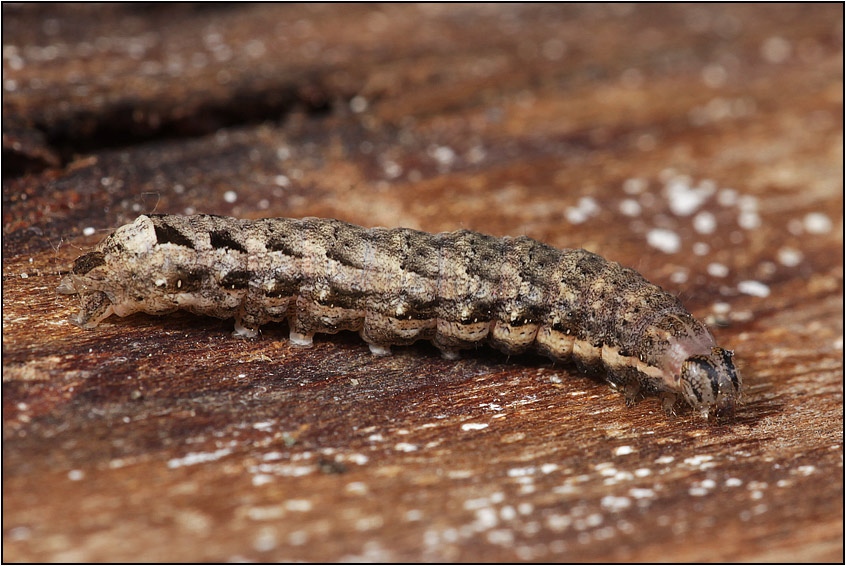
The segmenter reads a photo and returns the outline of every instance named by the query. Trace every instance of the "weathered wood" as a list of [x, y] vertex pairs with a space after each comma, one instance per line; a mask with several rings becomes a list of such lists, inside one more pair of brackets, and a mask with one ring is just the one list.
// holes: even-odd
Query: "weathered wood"
[[[437, 561], [838, 561], [843, 559], [843, 366], [842, 5], [572, 6], [240, 6], [236, 8], [4, 5], [4, 167], [3, 194], [3, 536], [6, 561], [432, 560]], [[506, 357], [486, 347], [452, 363], [423, 343], [376, 359], [356, 335], [321, 336], [310, 351], [289, 346], [284, 326], [268, 326], [257, 341], [233, 339], [230, 323], [184, 315], [114, 319], [89, 332], [66, 323], [74, 300], [54, 293], [63, 270], [110, 229], [149, 211], [174, 213], [207, 212], [245, 217], [315, 215], [363, 224], [532, 236], [558, 246], [582, 246], [629, 266], [678, 294], [695, 315], [710, 320], [720, 343], [735, 349], [748, 396], [733, 425], [710, 425], [690, 413], [667, 419], [654, 398], [629, 408], [608, 387], [537, 356]]]

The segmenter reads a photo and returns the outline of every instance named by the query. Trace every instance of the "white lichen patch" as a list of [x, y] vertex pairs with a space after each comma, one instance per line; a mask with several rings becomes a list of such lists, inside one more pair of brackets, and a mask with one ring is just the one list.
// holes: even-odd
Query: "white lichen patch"
[[726, 277], [729, 273], [729, 268], [723, 264], [717, 262], [713, 262], [708, 264], [706, 268], [707, 273], [713, 277], [722, 278]]
[[649, 488], [632, 488], [629, 490], [629, 494], [632, 498], [641, 500], [654, 498], [656, 494], [654, 490]]
[[632, 217], [636, 217], [641, 214], [642, 208], [640, 204], [634, 199], [629, 198], [621, 201], [619, 205], [619, 209], [621, 213], [626, 216]]
[[174, 458], [168, 461], [167, 467], [172, 469], [186, 466], [190, 466], [217, 460], [231, 453], [231, 449], [227, 448], [223, 448], [212, 452], [195, 452], [189, 453], [180, 458]]
[[806, 214], [803, 221], [805, 230], [809, 233], [814, 234], [825, 234], [832, 230], [832, 223], [828, 216], [822, 213], [816, 212]]
[[761, 282], [753, 280], [743, 280], [736, 285], [739, 292], [753, 296], [763, 298], [770, 296], [770, 289], [768, 286]]
[[670, 210], [677, 216], [689, 216], [699, 209], [704, 202], [714, 193], [715, 189], [712, 183], [703, 182], [700, 186], [692, 186], [689, 177], [683, 176], [679, 176], [670, 180], [664, 187], [664, 194], [667, 199]]
[[595, 199], [591, 197], [581, 197], [576, 207], [568, 207], [565, 212], [566, 219], [572, 224], [581, 224], [599, 213], [600, 208]]
[[696, 455], [696, 456], [685, 458], [684, 463], [689, 466], [701, 469], [703, 469], [703, 466], [709, 465], [713, 460], [713, 456], [709, 455]]
[[779, 249], [777, 254], [778, 260], [781, 264], [787, 267], [795, 267], [800, 264], [804, 257], [802, 252], [796, 248], [788, 247], [783, 247]]
[[609, 495], [602, 498], [600, 504], [603, 508], [613, 512], [619, 512], [628, 508], [631, 506], [632, 502], [630, 498], [623, 496], [617, 496]]
[[654, 228], [647, 233], [647, 242], [650, 246], [668, 254], [677, 253], [681, 247], [681, 238], [677, 233], [670, 230], [659, 228]]
[[710, 211], [701, 211], [693, 217], [693, 227], [696, 232], [706, 235], [711, 234], [716, 230], [717, 224], [716, 218]]

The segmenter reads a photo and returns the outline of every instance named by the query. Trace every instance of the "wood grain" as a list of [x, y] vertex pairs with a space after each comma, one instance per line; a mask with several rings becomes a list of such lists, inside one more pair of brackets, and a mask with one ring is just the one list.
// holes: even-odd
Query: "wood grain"
[[[3, 192], [3, 536], [6, 561], [841, 561], [843, 557], [843, 286], [842, 5], [431, 6], [250, 6], [203, 8], [166, 6], [4, 5]], [[65, 321], [75, 307], [54, 290], [75, 257], [109, 230], [147, 211], [184, 214], [199, 211], [240, 217], [331, 216], [365, 226], [404, 226], [433, 232], [466, 228], [499, 236], [524, 234], [560, 247], [583, 247], [631, 267], [678, 295], [695, 316], [710, 321], [720, 344], [735, 350], [748, 399], [731, 426], [711, 426], [690, 415], [667, 419], [653, 398], [628, 409], [609, 388], [538, 356], [508, 357], [486, 347], [451, 363], [425, 343], [377, 359], [355, 335], [318, 338], [312, 351], [290, 348], [284, 326], [267, 328], [257, 341], [235, 340], [225, 322], [176, 314], [167, 319], [138, 315], [85, 332]]]

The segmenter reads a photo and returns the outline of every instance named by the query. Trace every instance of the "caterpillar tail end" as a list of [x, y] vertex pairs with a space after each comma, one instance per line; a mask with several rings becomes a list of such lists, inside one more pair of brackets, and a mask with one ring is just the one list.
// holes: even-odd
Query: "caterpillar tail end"
[[78, 292], [71, 275], [65, 275], [60, 282], [56, 290], [59, 294], [71, 295], [79, 293]]
[[114, 314], [113, 306], [106, 293], [95, 291], [97, 292], [84, 293], [80, 295], [81, 306], [79, 311], [68, 318], [69, 321], [75, 325], [85, 329], [93, 329], [103, 320]]

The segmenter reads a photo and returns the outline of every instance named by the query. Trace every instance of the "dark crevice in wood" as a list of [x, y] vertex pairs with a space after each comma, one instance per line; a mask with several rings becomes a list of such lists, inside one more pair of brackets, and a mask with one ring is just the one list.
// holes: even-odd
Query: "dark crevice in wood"
[[[351, 98], [350, 94], [333, 92], [319, 85], [309, 84], [302, 86], [287, 84], [256, 90], [245, 88], [234, 93], [224, 100], [210, 98], [192, 105], [188, 103], [179, 108], [170, 108], [160, 103], [135, 104], [132, 100], [124, 100], [95, 112], [84, 110], [59, 119], [49, 118], [34, 121], [32, 129], [43, 135], [47, 147], [59, 156], [61, 167], [83, 154], [94, 153], [100, 150], [115, 150], [153, 141], [166, 141], [202, 137], [224, 128], [270, 122], [279, 123], [296, 111], [316, 119], [331, 114], [338, 104]], [[55, 165], [46, 160], [19, 152], [9, 148], [3, 148], [3, 178], [11, 178], [41, 171]]]

